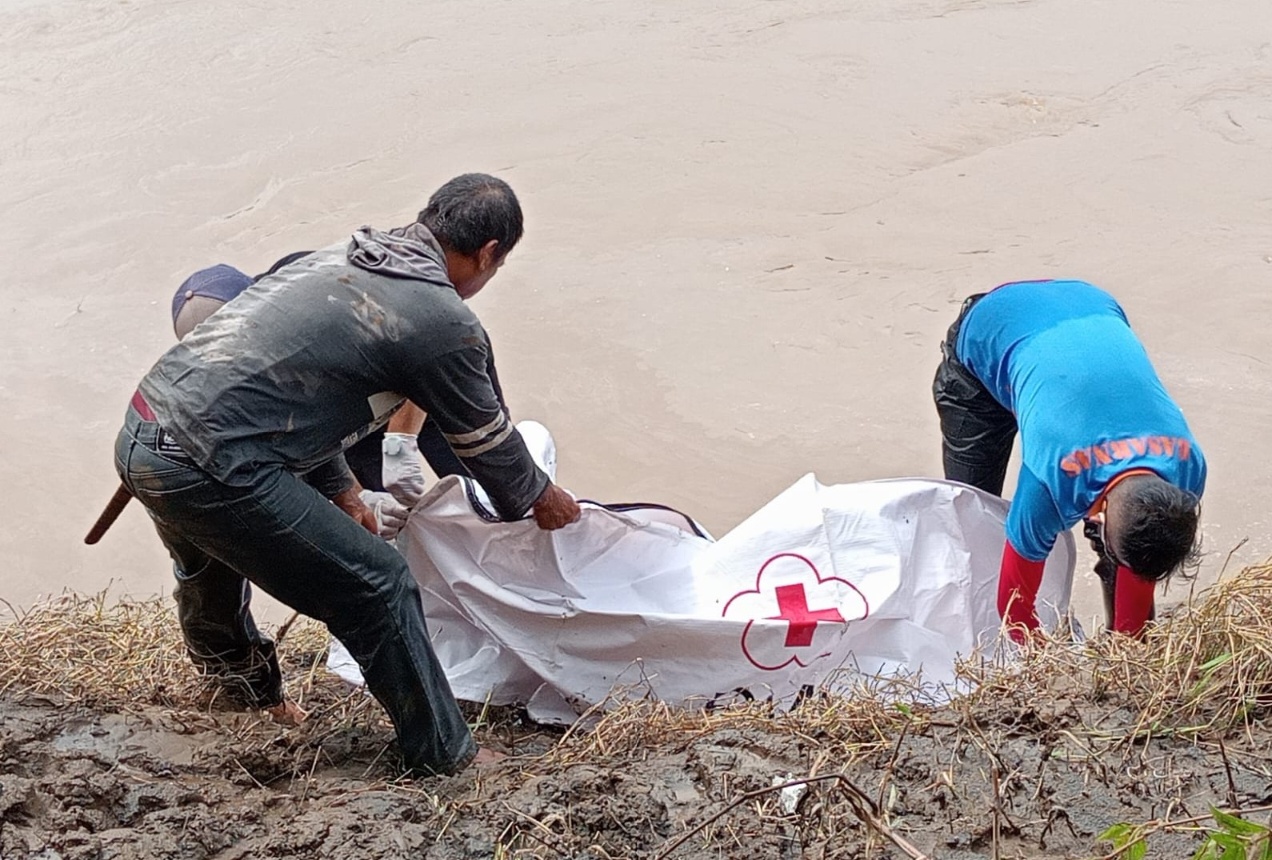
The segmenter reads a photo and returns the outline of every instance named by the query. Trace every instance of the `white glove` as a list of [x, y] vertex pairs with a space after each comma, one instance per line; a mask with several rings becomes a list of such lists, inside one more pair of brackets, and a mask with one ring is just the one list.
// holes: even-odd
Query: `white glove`
[[415, 435], [398, 433], [386, 433], [382, 442], [382, 483], [388, 493], [400, 503], [408, 508], [413, 507], [423, 495], [425, 490], [425, 481], [422, 458], [419, 452], [417, 439]]
[[359, 495], [364, 504], [374, 512], [379, 535], [386, 540], [393, 540], [405, 525], [410, 511], [398, 502], [393, 496], [386, 492], [379, 492], [363, 489]]

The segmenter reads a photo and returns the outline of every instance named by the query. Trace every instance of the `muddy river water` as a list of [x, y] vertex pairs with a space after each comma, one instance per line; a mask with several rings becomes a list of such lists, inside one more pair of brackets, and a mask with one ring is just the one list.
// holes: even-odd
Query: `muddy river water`
[[[192, 268], [223, 261], [257, 272], [288, 251], [332, 243], [363, 223], [390, 227], [410, 220], [436, 185], [464, 170], [495, 172], [515, 186], [527, 214], [527, 238], [474, 307], [490, 329], [514, 416], [541, 419], [557, 434], [562, 483], [591, 498], [674, 504], [721, 534], [809, 470], [827, 482], [939, 473], [939, 438], [929, 390], [941, 335], [966, 294], [1021, 277], [1080, 277], [1101, 284], [1120, 298], [1205, 450], [1212, 468], [1204, 510], [1207, 581], [1221, 569], [1272, 554], [1268, 505], [1272, 273], [1272, 35], [1265, 0], [878, 0], [727, 3], [720, 0], [385, 2], [356, 7], [324, 0], [224, 0], [209, 5], [155, 0], [0, 0], [0, 470], [2, 596], [18, 605], [65, 588], [147, 596], [169, 587], [165, 554], [136, 504], [96, 548], [81, 538], [115, 486], [110, 450], [129, 393], [171, 338], [167, 301]], [[1100, 605], [1090, 573], [1079, 574], [1076, 603], [1087, 616]]]

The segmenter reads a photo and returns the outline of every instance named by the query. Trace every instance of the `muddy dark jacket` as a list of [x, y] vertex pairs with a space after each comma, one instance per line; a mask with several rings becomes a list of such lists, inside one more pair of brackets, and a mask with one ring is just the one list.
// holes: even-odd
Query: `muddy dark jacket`
[[488, 373], [488, 339], [479, 321], [457, 295], [446, 274], [443, 252], [426, 229], [417, 224], [385, 233], [363, 227], [349, 243], [317, 251], [265, 277], [213, 315], [161, 358], [140, 385], [160, 422], [200, 466], [223, 483], [245, 486], [255, 482], [262, 470], [280, 467], [296, 473], [308, 473], [328, 496], [353, 484], [340, 452], [380, 426], [407, 398], [426, 411], [506, 520], [523, 516], [549, 481], [534, 464], [519, 434], [508, 420]]

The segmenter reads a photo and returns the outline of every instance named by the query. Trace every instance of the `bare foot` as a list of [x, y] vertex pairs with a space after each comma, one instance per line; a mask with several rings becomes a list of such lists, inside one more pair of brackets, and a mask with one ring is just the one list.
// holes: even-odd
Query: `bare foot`
[[471, 763], [474, 766], [486, 766], [498, 762], [507, 758], [507, 754], [485, 747], [479, 748]]
[[297, 727], [307, 719], [308, 713], [291, 700], [286, 700], [280, 704], [264, 709], [274, 723], [284, 726], [291, 727]]

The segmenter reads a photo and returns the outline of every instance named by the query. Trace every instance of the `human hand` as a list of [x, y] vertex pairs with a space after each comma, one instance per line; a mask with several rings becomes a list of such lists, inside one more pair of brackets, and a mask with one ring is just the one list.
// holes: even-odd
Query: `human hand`
[[408, 509], [397, 501], [392, 495], [386, 492], [378, 492], [363, 489], [360, 493], [360, 497], [365, 505], [372, 510], [378, 527], [378, 535], [387, 540], [393, 540], [405, 525], [410, 513]]
[[549, 483], [533, 507], [534, 517], [539, 528], [546, 530], [556, 530], [576, 521], [582, 516], [579, 506], [572, 496], [553, 483]]
[[423, 468], [423, 461], [419, 451], [417, 436], [411, 433], [385, 433], [382, 443], [382, 482], [385, 489], [398, 502], [408, 508], [414, 507], [423, 495], [426, 483]]
[[264, 709], [264, 711], [271, 719], [276, 724], [288, 727], [297, 727], [307, 719], [308, 713], [295, 703], [289, 700], [285, 700], [278, 704]]
[[508, 754], [486, 747], [480, 747], [469, 765], [479, 767], [493, 764], [508, 758]]
[[375, 514], [363, 501], [360, 496], [360, 488], [355, 485], [330, 500], [353, 519], [373, 534], [379, 535], [379, 530]]

